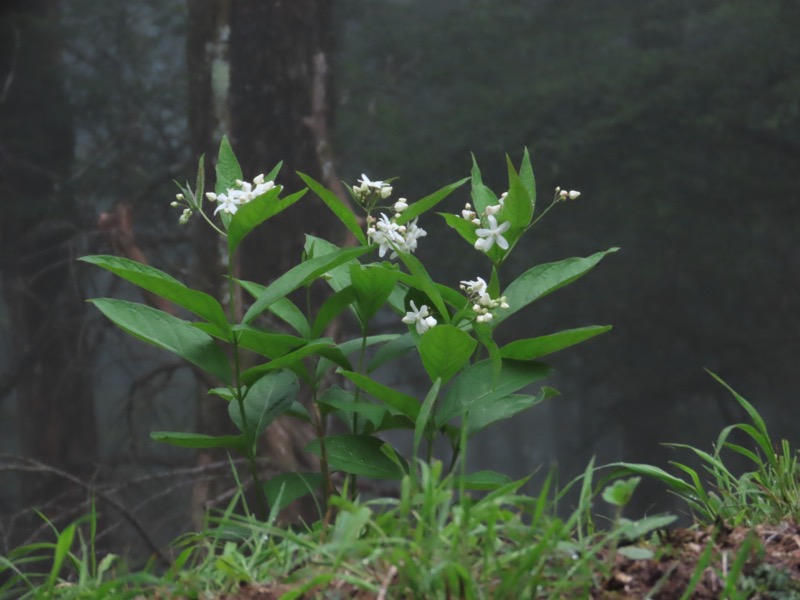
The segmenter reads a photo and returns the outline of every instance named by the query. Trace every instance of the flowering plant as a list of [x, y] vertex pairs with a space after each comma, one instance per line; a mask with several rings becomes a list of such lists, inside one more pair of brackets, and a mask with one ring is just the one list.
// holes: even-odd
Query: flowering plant
[[[309, 176], [299, 174], [309, 189], [287, 195], [274, 181], [280, 167], [247, 183], [227, 139], [223, 139], [217, 160], [215, 193], [205, 193], [202, 156], [195, 189], [184, 185], [173, 206], [184, 208], [181, 223], [198, 214], [226, 239], [230, 265], [242, 240], [255, 228], [299, 200], [310, 189], [334, 213], [356, 240], [356, 246], [341, 247], [320, 238], [307, 236], [303, 260], [266, 286], [228, 276], [231, 299], [238, 285], [253, 298], [241, 319], [210, 295], [191, 288], [158, 269], [116, 256], [90, 256], [82, 258], [186, 310], [194, 319], [187, 320], [138, 303], [106, 298], [91, 300], [112, 322], [133, 336], [186, 359], [222, 384], [209, 392], [229, 404], [229, 415], [239, 434], [222, 436], [177, 432], [154, 432], [153, 439], [183, 447], [232, 449], [248, 457], [264, 515], [321, 486], [326, 500], [336, 487], [337, 474], [394, 480], [415, 472], [416, 466], [377, 434], [392, 428], [413, 431], [413, 459], [418, 458], [423, 442], [430, 460], [435, 439], [442, 435], [451, 445], [451, 471], [468, 437], [497, 421], [511, 417], [555, 394], [550, 387], [531, 395], [523, 390], [550, 375], [550, 368], [536, 359], [606, 332], [610, 326], [589, 326], [497, 345], [493, 333], [506, 319], [534, 301], [582, 276], [615, 248], [583, 258], [572, 258], [530, 268], [504, 287], [498, 271], [525, 232], [556, 204], [580, 194], [557, 189], [551, 204], [535, 218], [536, 186], [527, 149], [519, 170], [507, 159], [508, 191], [497, 196], [484, 183], [474, 158], [471, 175], [412, 203], [403, 197], [391, 203], [392, 182], [372, 181], [365, 175], [349, 192], [364, 218], [360, 221], [346, 202]], [[447, 223], [479, 253], [488, 257], [485, 271], [464, 282], [436, 283], [414, 252], [425, 233], [418, 220], [469, 180], [472, 199], [459, 214], [441, 213]], [[276, 417], [285, 414], [313, 424], [317, 438], [305, 449], [320, 459], [320, 473], [287, 473], [261, 483], [256, 461], [257, 441]], [[379, 382], [375, 370], [415, 349], [432, 384], [422, 400]], [[316, 312], [300, 310], [289, 295], [322, 280], [332, 293]], [[348, 311], [355, 318], [360, 333], [352, 339], [332, 339], [324, 335], [328, 324]], [[507, 481], [501, 474], [486, 472], [460, 476], [460, 486], [488, 490]], [[380, 311], [396, 313], [397, 333], [370, 335], [370, 324]], [[328, 436], [328, 419], [340, 418], [349, 432]], [[310, 388], [311, 402], [307, 407], [296, 400], [301, 384]], [[210, 217], [203, 208], [206, 200], [217, 204]], [[256, 356], [259, 364], [244, 368]]]

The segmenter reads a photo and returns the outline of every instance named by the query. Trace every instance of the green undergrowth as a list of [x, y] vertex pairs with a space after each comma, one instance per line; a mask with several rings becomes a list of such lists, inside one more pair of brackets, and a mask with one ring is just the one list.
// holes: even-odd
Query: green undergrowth
[[[20, 547], [0, 559], [0, 598], [285, 598], [567, 598], [658, 597], [681, 569], [677, 562], [657, 573], [646, 595], [605, 595], [625, 565], [656, 565], [678, 560], [685, 549], [668, 543], [673, 516], [658, 515], [632, 521], [622, 515], [642, 476], [655, 477], [679, 495], [694, 514], [696, 524], [685, 533], [697, 549], [684, 573], [686, 581], [677, 597], [689, 598], [711, 578], [718, 583], [720, 598], [800, 597], [800, 587], [787, 570], [767, 562], [757, 534], [745, 531], [739, 543], [722, 548], [733, 527], [794, 522], [798, 505], [796, 460], [786, 441], [774, 447], [762, 418], [746, 400], [732, 392], [752, 421], [724, 429], [711, 453], [690, 447], [704, 462], [704, 475], [678, 462], [673, 465], [682, 478], [652, 466], [617, 462], [614, 473], [598, 479], [598, 469], [590, 462], [583, 475], [564, 488], [556, 489], [551, 471], [534, 495], [521, 492], [528, 479], [492, 486], [482, 492], [466, 491], [464, 474], [447, 474], [441, 463], [418, 460], [393, 497], [365, 498], [345, 489], [331, 497], [330, 508], [317, 522], [299, 527], [281, 527], [275, 512], [265, 521], [249, 515], [240, 495], [223, 512], [209, 515], [205, 530], [179, 538], [173, 546], [175, 559], [169, 570], [157, 573], [153, 565], [131, 573], [121, 558], [112, 554], [99, 557], [95, 547], [97, 516], [93, 507], [89, 515], [59, 531], [51, 525], [53, 541]], [[734, 476], [724, 463], [723, 451], [739, 453], [752, 461], [755, 470]], [[732, 431], [742, 431], [752, 442], [752, 448], [729, 441]], [[613, 517], [600, 521], [594, 516], [600, 508], [611, 505]], [[564, 511], [567, 493], [576, 498], [570, 511]], [[704, 538], [703, 530], [717, 532]]]

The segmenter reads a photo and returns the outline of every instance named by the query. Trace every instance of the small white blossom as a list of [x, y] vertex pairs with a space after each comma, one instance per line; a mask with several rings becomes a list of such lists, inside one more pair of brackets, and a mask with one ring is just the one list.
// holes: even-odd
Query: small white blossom
[[232, 215], [236, 213], [239, 207], [268, 192], [276, 187], [274, 181], [264, 181], [264, 174], [260, 174], [254, 180], [252, 184], [241, 180], [236, 180], [234, 188], [227, 189], [226, 192], [218, 195], [211, 193], [207, 193], [206, 196], [210, 201], [216, 201], [220, 203], [214, 213], [215, 214], [222, 211]]
[[502, 249], [509, 249], [508, 241], [504, 238], [502, 234], [509, 229], [511, 224], [508, 221], [498, 225], [494, 215], [487, 215], [488, 228], [480, 228], [475, 231], [479, 238], [475, 243], [475, 248], [482, 251], [487, 252], [492, 248], [495, 243]]
[[394, 219], [390, 219], [383, 213], [367, 230], [367, 236], [374, 243], [379, 244], [379, 256], [383, 257], [389, 249], [393, 251], [389, 257], [393, 259], [397, 257], [397, 251], [411, 253], [416, 252], [418, 239], [427, 235], [426, 231], [417, 226], [417, 218], [405, 225], [398, 225]]
[[422, 304], [418, 310], [413, 300], [409, 302], [412, 310], [405, 315], [402, 319], [402, 322], [410, 325], [413, 324], [416, 326], [416, 330], [418, 334], [422, 335], [429, 329], [435, 326], [437, 323], [436, 319], [430, 315], [427, 305]]
[[491, 205], [486, 207], [485, 214], [488, 216], [494, 215], [498, 213], [502, 208], [503, 207], [499, 204], [495, 205]]
[[487, 288], [487, 284], [485, 280], [481, 277], [477, 277], [473, 282], [468, 280], [460, 282], [462, 288], [467, 294], [471, 295], [475, 294], [477, 295], [481, 295], [485, 293]]
[[362, 174], [362, 179], [359, 180], [359, 185], [354, 187], [354, 191], [360, 201], [365, 202], [374, 194], [378, 196], [382, 199], [388, 198], [392, 192], [392, 188], [389, 183], [382, 181], [372, 181], [364, 174]]
[[581, 195], [580, 192], [575, 190], [571, 190], [568, 194], [569, 199], [574, 200], [578, 198]]
[[211, 192], [207, 192], [206, 194], [206, 198], [210, 201], [212, 202], [216, 202], [217, 200], [217, 196], [215, 193]]
[[407, 200], [404, 198], [400, 198], [393, 206], [393, 210], [397, 213], [401, 213], [408, 208]]
[[[232, 215], [236, 213], [240, 203], [237, 196], [235, 196], [231, 193], [230, 195], [224, 193], [217, 196], [218, 206], [214, 212], [215, 215], [221, 211], [225, 212]], [[232, 193], [232, 190], [228, 191]]]
[[569, 194], [568, 191], [565, 190], [561, 190], [559, 193], [559, 197], [562, 199], [566, 199], [567, 198]]

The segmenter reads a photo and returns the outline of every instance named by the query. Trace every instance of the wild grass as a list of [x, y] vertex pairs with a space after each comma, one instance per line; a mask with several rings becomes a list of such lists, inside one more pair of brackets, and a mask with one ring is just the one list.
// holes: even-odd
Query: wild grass
[[[656, 477], [682, 498], [695, 516], [697, 528], [716, 523], [752, 525], [796, 519], [800, 500], [796, 456], [785, 441], [776, 450], [761, 416], [746, 400], [730, 390], [752, 421], [724, 428], [711, 453], [682, 445], [702, 460], [705, 473], [675, 462], [680, 477], [649, 465], [617, 462], [614, 477], [597, 481], [592, 461], [583, 475], [561, 490], [555, 489], [553, 472], [546, 478], [534, 496], [520, 492], [528, 480], [513, 481], [478, 494], [466, 490], [464, 476], [446, 474], [441, 463], [421, 461], [400, 483], [397, 495], [375, 498], [353, 497], [346, 488], [332, 498], [331, 517], [300, 527], [280, 527], [275, 512], [265, 521], [241, 512], [242, 498], [238, 495], [223, 513], [209, 514], [205, 530], [181, 537], [174, 545], [175, 561], [166, 572], [156, 573], [151, 566], [129, 573], [123, 560], [112, 554], [98, 558], [95, 543], [97, 516], [93, 505], [90, 514], [59, 531], [51, 525], [53, 541], [20, 547], [0, 559], [0, 599], [55, 598], [218, 598], [249, 585], [283, 599], [320, 597], [401, 598], [590, 598], [614, 576], [621, 560], [657, 561], [674, 551], [665, 547], [660, 534], [675, 518], [667, 515], [631, 520], [622, 516], [641, 476]], [[681, 597], [688, 599], [710, 571], [722, 582], [721, 597], [738, 598], [752, 596], [742, 570], [757, 549], [757, 540], [748, 538], [730, 557], [728, 565], [719, 569], [713, 539], [698, 555]], [[723, 450], [748, 458], [755, 470], [736, 476], [725, 463]], [[595, 518], [599, 499], [614, 507], [614, 517], [600, 529]], [[567, 517], [558, 517], [568, 490], [574, 488], [578, 497]], [[753, 449], [730, 441], [733, 431], [743, 432], [753, 442]], [[646, 596], [654, 597], [672, 574], [668, 570]]]

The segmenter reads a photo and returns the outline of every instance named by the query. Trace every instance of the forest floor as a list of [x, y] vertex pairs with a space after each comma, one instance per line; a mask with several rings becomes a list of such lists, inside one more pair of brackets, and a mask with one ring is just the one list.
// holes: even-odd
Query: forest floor
[[[648, 598], [656, 600], [676, 600], [683, 597], [689, 587], [694, 586], [689, 597], [693, 600], [711, 600], [730, 596], [735, 598], [760, 599], [800, 600], [800, 529], [796, 524], [785, 523], [775, 526], [760, 525], [753, 528], [743, 527], [732, 528], [711, 526], [701, 529], [679, 529], [663, 534], [660, 548], [653, 559], [631, 560], [618, 554], [610, 576], [598, 576], [598, 583], [592, 591], [592, 600], [630, 600]], [[293, 597], [299, 599], [322, 598], [349, 598], [359, 600], [411, 598], [402, 591], [391, 589], [395, 573], [388, 573], [379, 592], [368, 592], [344, 581], [334, 582]], [[276, 582], [262, 585], [245, 584], [237, 592], [219, 595], [217, 600], [278, 600], [297, 587]], [[740, 570], [736, 590], [726, 588], [730, 579], [729, 574], [736, 569]], [[598, 556], [598, 564], [606, 564], [607, 556]], [[703, 562], [708, 566], [698, 568]]]

